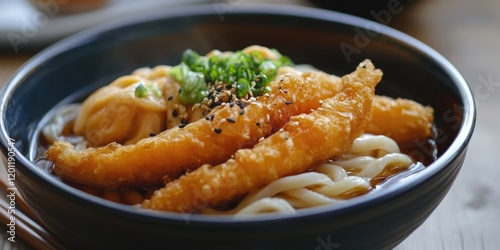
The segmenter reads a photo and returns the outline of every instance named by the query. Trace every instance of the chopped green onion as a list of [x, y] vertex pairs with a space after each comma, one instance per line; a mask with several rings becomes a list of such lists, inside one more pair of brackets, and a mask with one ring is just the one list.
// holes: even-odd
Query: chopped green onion
[[170, 73], [181, 85], [181, 91], [179, 94], [179, 100], [185, 104], [189, 104], [201, 102], [207, 94], [205, 80], [204, 75], [198, 72], [191, 71], [187, 65], [184, 62], [176, 66], [171, 69]]
[[135, 96], [141, 98], [143, 98], [147, 96], [148, 95], [148, 91], [146, 87], [141, 83], [135, 88]]
[[153, 84], [147, 87], [149, 90], [150, 91], [152, 92], [154, 96], [158, 98], [162, 98], [163, 96], [163, 95], [161, 91], [158, 87], [157, 85]]
[[200, 57], [200, 55], [196, 52], [190, 49], [188, 49], [183, 52], [182, 61], [184, 63], [187, 65], [194, 65]]
[[261, 88], [267, 85], [270, 81], [270, 79], [274, 79], [269, 77], [261, 73], [260, 74], [256, 76], [255, 80], [256, 84], [255, 87], [257, 88]]
[[237, 89], [237, 97], [239, 98], [243, 97], [247, 94], [249, 89], [250, 89], [250, 84], [247, 79], [241, 78], [238, 81], [236, 89]]
[[277, 68], [279, 68], [271, 61], [263, 61], [259, 66], [260, 73], [267, 76], [270, 78], [274, 78], [274, 76], [277, 72]]
[[205, 97], [213, 100], [216, 93], [208, 91], [211, 87], [221, 83], [225, 84], [227, 89], [235, 89], [237, 98], [241, 98], [247, 95], [251, 90], [253, 97], [271, 91], [267, 84], [276, 77], [279, 67], [287, 65], [293, 65], [293, 62], [287, 57], [281, 55], [277, 50], [271, 49], [279, 58], [275, 60], [267, 59], [258, 51], [254, 51], [249, 54], [247, 54], [242, 51], [237, 51], [228, 55], [224, 54], [214, 55], [209, 58], [200, 55], [195, 51], [188, 49], [182, 54], [182, 63], [172, 68], [170, 72], [171, 76], [178, 81], [181, 86], [181, 91], [179, 95], [179, 100], [185, 104], [192, 104], [201, 102]]

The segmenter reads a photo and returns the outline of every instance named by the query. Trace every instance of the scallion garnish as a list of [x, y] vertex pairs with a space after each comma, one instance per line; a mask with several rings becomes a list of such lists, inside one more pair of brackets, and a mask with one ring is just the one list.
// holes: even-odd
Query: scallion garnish
[[146, 87], [142, 84], [144, 83], [140, 83], [135, 89], [135, 96], [141, 98], [143, 98], [147, 96], [148, 95], [148, 91]]
[[188, 49], [183, 54], [181, 63], [171, 69], [170, 74], [179, 82], [182, 90], [179, 95], [179, 100], [185, 104], [190, 104], [199, 103], [206, 98], [215, 100], [216, 91], [208, 91], [214, 86], [223, 84], [225, 89], [229, 90], [234, 89], [234, 93], [238, 99], [250, 96], [258, 96], [270, 91], [268, 83], [275, 78], [279, 67], [294, 64], [288, 57], [282, 55], [276, 50], [271, 50], [279, 57], [274, 60], [265, 58], [259, 51], [254, 51], [249, 54], [239, 51], [229, 54], [224, 54], [214, 55], [210, 57], [201, 56], [195, 51]]
[[157, 85], [153, 84], [147, 87], [153, 94], [156, 98], [162, 98], [163, 96], [162, 92], [161, 91], [158, 87]]

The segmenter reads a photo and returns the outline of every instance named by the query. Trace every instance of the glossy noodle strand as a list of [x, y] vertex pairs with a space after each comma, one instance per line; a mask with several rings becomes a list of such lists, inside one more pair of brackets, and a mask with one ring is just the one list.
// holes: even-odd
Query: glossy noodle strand
[[[341, 202], [347, 200], [341, 196], [350, 191], [369, 191], [372, 187], [370, 183], [372, 179], [378, 176], [386, 168], [396, 165], [400, 166], [402, 171], [414, 163], [411, 158], [401, 152], [395, 141], [385, 136], [378, 136], [365, 134], [354, 140], [350, 150], [345, 153], [343, 157], [348, 156], [348, 159], [331, 161], [320, 165], [310, 172], [281, 178], [246, 196], [235, 209], [223, 211], [207, 208], [201, 212], [208, 214], [229, 214], [244, 215], [269, 212], [295, 213], [300, 209]], [[372, 157], [375, 153], [379, 157]], [[354, 169], [359, 172], [350, 172]]]

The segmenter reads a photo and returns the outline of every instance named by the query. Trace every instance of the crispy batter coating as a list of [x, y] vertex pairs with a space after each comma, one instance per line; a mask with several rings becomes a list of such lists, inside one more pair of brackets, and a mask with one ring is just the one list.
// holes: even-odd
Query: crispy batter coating
[[83, 103], [79, 114], [74, 123], [74, 132], [78, 135], [84, 135], [86, 139], [91, 145], [98, 146], [103, 146], [111, 142], [117, 142], [125, 144], [132, 144], [145, 137], [150, 133], [158, 133], [163, 130], [165, 122], [166, 101], [163, 97], [149, 93], [142, 98], [137, 98], [134, 93], [136, 88], [141, 84], [147, 87], [156, 87], [159, 92], [163, 94], [165, 86], [164, 82], [156, 81], [152, 81], [144, 77], [136, 75], [129, 75], [118, 78], [108, 85], [101, 88], [90, 95]]
[[382, 74], [381, 70], [376, 70], [371, 62], [365, 61], [352, 73], [342, 78], [344, 89], [333, 97], [324, 100], [322, 105], [315, 112], [293, 116], [285, 126], [277, 132], [257, 144], [251, 149], [242, 149], [237, 151], [233, 158], [222, 164], [213, 166], [207, 164], [182, 176], [154, 193], [151, 199], [143, 202], [142, 208], [180, 212], [191, 212], [199, 210], [207, 206], [217, 206], [230, 201], [284, 176], [301, 173], [333, 156], [339, 156], [349, 149], [354, 139], [361, 135], [371, 115], [372, 98], [374, 94], [374, 88], [381, 78]]
[[398, 98], [398, 99], [382, 96], [375, 96], [373, 103], [373, 113], [371, 121], [368, 124], [365, 132], [374, 134], [385, 135], [393, 139], [397, 142], [401, 144], [414, 142], [415, 140], [428, 138], [432, 137], [433, 111], [431, 107], [422, 105], [412, 100]]
[[240, 104], [228, 104], [214, 111], [205, 118], [189, 124], [182, 128], [176, 127], [165, 131], [153, 137], [143, 139], [135, 144], [123, 146], [117, 143], [111, 143], [106, 146], [78, 151], [68, 142], [58, 141], [53, 144], [46, 153], [48, 159], [54, 162], [54, 173], [65, 180], [106, 188], [117, 188], [123, 186], [148, 187], [161, 184], [164, 176], [175, 178], [187, 170], [192, 170], [204, 164], [219, 164], [229, 159], [231, 155], [239, 149], [251, 147], [261, 138], [266, 136], [279, 129], [294, 115], [308, 113], [319, 106], [321, 101], [338, 93], [342, 87], [339, 79], [321, 72], [310, 72], [302, 74], [291, 73], [277, 77], [271, 84], [272, 92], [260, 97], [256, 101], [244, 106]]

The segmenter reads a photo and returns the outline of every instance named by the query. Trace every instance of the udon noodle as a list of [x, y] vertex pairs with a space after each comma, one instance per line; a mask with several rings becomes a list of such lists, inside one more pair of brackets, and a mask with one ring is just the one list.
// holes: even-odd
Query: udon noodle
[[[409, 100], [373, 96], [373, 89], [383, 75], [369, 62], [363, 62], [353, 73], [342, 78], [315, 71], [302, 72], [276, 51], [258, 46], [251, 46], [239, 52], [240, 60], [258, 60], [260, 66], [253, 72], [246, 67], [243, 76], [253, 75], [252, 82], [245, 86], [245, 79], [236, 80], [234, 85], [224, 83], [223, 69], [233, 72], [239, 71], [228, 64], [204, 77], [217, 77], [214, 83], [201, 83], [199, 74], [182, 65], [173, 67], [161, 65], [154, 68], [142, 68], [120, 78], [92, 94], [83, 104], [76, 103], [63, 106], [53, 113], [49, 122], [43, 126], [41, 147], [53, 163], [51, 171], [63, 181], [80, 189], [108, 200], [150, 209], [218, 215], [230, 214], [240, 216], [263, 213], [295, 213], [303, 209], [344, 202], [375, 189], [389, 177], [405, 171], [416, 163], [410, 154], [401, 151], [401, 145], [428, 139], [432, 136], [432, 109]], [[223, 179], [235, 173], [215, 173], [224, 169], [241, 168], [244, 174], [244, 164], [261, 161], [252, 157], [242, 160], [242, 155], [247, 155], [280, 136], [285, 139], [283, 147], [265, 149], [287, 155], [298, 145], [300, 137], [307, 140], [307, 132], [295, 131], [308, 119], [324, 126], [319, 132], [329, 130], [328, 126], [344, 126], [341, 132], [352, 139], [340, 138], [333, 135], [328, 140], [347, 140], [332, 151], [336, 154], [323, 156], [321, 149], [301, 167], [280, 172], [280, 161], [257, 163], [263, 174], [248, 169], [248, 187]], [[215, 65], [235, 54], [229, 52], [212, 51], [206, 58], [190, 54], [185, 61], [202, 60], [201, 65]], [[222, 182], [243, 189], [222, 199], [212, 191]], [[369, 120], [372, 108], [376, 108], [376, 114], [384, 119], [400, 119], [397, 129], [375, 119]], [[201, 207], [191, 205], [197, 198], [192, 192], [202, 193], [207, 202]], [[183, 146], [187, 151], [180, 152], [167, 150], [172, 143]], [[330, 110], [342, 101], [346, 109], [342, 111]], [[329, 112], [346, 122], [324, 117]], [[355, 98], [364, 100], [365, 104], [350, 103]], [[220, 151], [210, 151], [210, 142]], [[176, 192], [182, 192], [170, 199], [164, 198]], [[182, 203], [178, 196], [186, 197], [188, 203]], [[180, 82], [190, 80], [192, 85]]]
[[299, 209], [342, 202], [350, 198], [367, 192], [372, 189], [372, 184], [378, 178], [384, 179], [388, 177], [387, 172], [397, 173], [406, 170], [413, 162], [409, 156], [401, 152], [396, 142], [388, 137], [379, 135], [365, 134], [355, 140], [350, 150], [340, 158], [335, 160], [326, 162], [316, 167], [313, 171], [291, 176], [283, 177], [252, 193], [245, 197], [236, 208], [223, 212], [213, 209], [206, 209], [201, 213], [214, 214], [227, 214], [244, 215], [269, 212], [294, 213]]

